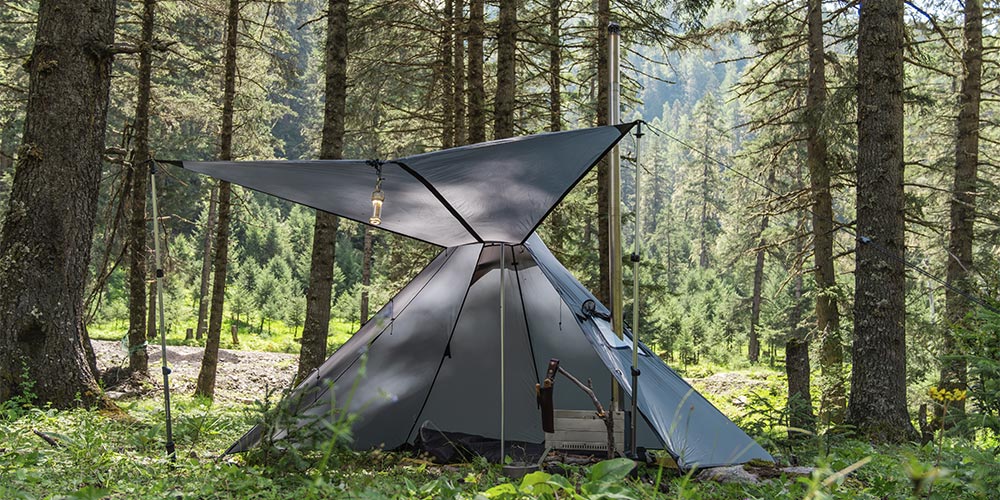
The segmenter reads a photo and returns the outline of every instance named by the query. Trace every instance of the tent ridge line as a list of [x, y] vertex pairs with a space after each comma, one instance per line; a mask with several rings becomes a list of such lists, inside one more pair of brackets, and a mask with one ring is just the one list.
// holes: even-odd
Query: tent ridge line
[[433, 184], [404, 162], [400, 160], [393, 160], [385, 163], [392, 163], [397, 165], [426, 187], [435, 197], [467, 231], [479, 243], [483, 243], [483, 239], [479, 235], [465, 219], [461, 215], [444, 197]]

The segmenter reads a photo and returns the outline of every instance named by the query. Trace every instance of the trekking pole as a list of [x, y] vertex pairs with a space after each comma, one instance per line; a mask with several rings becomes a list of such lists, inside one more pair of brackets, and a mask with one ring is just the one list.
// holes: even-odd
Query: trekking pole
[[162, 268], [158, 205], [156, 183], [157, 165], [155, 160], [150, 159], [151, 194], [152, 201], [154, 244], [156, 289], [157, 293], [159, 327], [161, 342], [161, 368], [163, 379], [164, 401], [166, 432], [166, 441], [165, 445], [167, 454], [172, 461], [176, 460], [175, 447], [172, 437], [172, 425], [170, 409], [169, 375], [171, 371], [167, 364], [167, 353], [165, 339], [164, 300], [162, 281], [164, 274]]
[[641, 156], [640, 142], [643, 135], [641, 120], [637, 125], [636, 137], [635, 162], [635, 214], [633, 244], [631, 259], [633, 270], [633, 308], [632, 329], [633, 345], [631, 375], [632, 379], [631, 413], [630, 424], [630, 451], [632, 458], [636, 458], [637, 443], [636, 443], [638, 383], [640, 373], [638, 364], [639, 313], [640, 309], [639, 294], [639, 269], [641, 245], [640, 240], [640, 231], [641, 219], [640, 214], [641, 192], [640, 188]]

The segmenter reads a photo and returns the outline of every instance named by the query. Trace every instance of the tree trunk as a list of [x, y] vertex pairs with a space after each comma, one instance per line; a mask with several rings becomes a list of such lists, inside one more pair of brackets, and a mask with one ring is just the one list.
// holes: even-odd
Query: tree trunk
[[[610, 293], [609, 226], [608, 187], [610, 172], [610, 163], [607, 156], [598, 163], [597, 184], [597, 197], [599, 272], [599, 287], [595, 294], [601, 303], [610, 304]], [[610, 0], [597, 0], [597, 26], [594, 32], [596, 36], [597, 86], [596, 121], [598, 126], [609, 125], [609, 113], [608, 98], [610, 90], [609, 63], [609, 44], [607, 29], [610, 19]]]
[[364, 226], [364, 242], [361, 280], [363, 288], [360, 301], [361, 325], [365, 324], [369, 318], [369, 289], [371, 282], [372, 244], [372, 229], [368, 226]]
[[210, 191], [209, 205], [204, 235], [203, 255], [200, 284], [197, 324], [195, 338], [200, 341], [207, 329], [208, 306], [211, 300], [209, 293], [211, 281], [213, 240], [218, 198], [218, 186], [213, 186]]
[[455, 146], [454, 103], [455, 105], [454, 91], [453, 52], [454, 48], [453, 41], [454, 6], [452, 0], [444, 0], [443, 19], [444, 29], [441, 41], [441, 54], [440, 73], [442, 85], [442, 138], [441, 143], [443, 148], [450, 148]]
[[[709, 190], [709, 179], [711, 166], [709, 162], [703, 160], [702, 185], [702, 198], [699, 230], [700, 234], [699, 239], [699, 264], [702, 269], [707, 269], [710, 264], [710, 258], [708, 240], [708, 226], [709, 222], [708, 217], [709, 198], [711, 194]], [[704, 147], [703, 151], [710, 151], [709, 147]], [[708, 146], [708, 142], [706, 139], [706, 146]]]
[[[794, 297], [794, 302], [789, 314], [789, 325], [790, 333], [786, 340], [785, 357], [785, 367], [787, 380], [789, 427], [809, 431], [815, 431], [815, 420], [813, 412], [810, 389], [810, 371], [809, 348], [806, 329], [801, 324], [802, 315], [803, 277], [801, 272], [796, 272], [793, 279]], [[800, 255], [803, 250], [803, 243], [802, 238], [797, 238], [796, 254]], [[789, 430], [789, 438], [805, 437], [805, 435], [797, 431]]]
[[[561, 112], [561, 31], [560, 22], [561, 0], [549, 0], [549, 63], [548, 72], [549, 94], [549, 131], [553, 132], [560, 131], [562, 123]], [[549, 235], [548, 245], [558, 255], [564, 252], [566, 228], [561, 207], [557, 206], [550, 215], [547, 224]]]
[[814, 278], [817, 286], [815, 310], [821, 347], [820, 362], [823, 376], [822, 391], [823, 423], [843, 424], [846, 405], [846, 382], [843, 370], [843, 343], [840, 333], [833, 251], [833, 215], [829, 168], [827, 164], [827, 143], [822, 123], [824, 119], [826, 96], [822, 0], [808, 0], [808, 35], [809, 69], [807, 85], [806, 109], [807, 159], [812, 197], [812, 220], [814, 244]]
[[[229, 182], [219, 181], [218, 223], [213, 262], [214, 273], [212, 287], [211, 309], [207, 339], [196, 388], [195, 395], [213, 399], [218, 361], [218, 355], [223, 319], [225, 290], [228, 261], [228, 249], [230, 230], [231, 204], [231, 186]], [[239, 9], [240, 0], [229, 0], [226, 28], [225, 67], [220, 160], [232, 160], [232, 143], [236, 69], [236, 55], [238, 39]]]
[[916, 436], [906, 408], [906, 351], [904, 318], [905, 312], [903, 158], [903, 0], [868, 0], [861, 5], [858, 42], [858, 121], [857, 210], [856, 287], [854, 312], [855, 334], [852, 349], [853, 367], [847, 420], [861, 433], [876, 442], [898, 442]]
[[[756, 254], [753, 281], [753, 293], [751, 301], [751, 320], [749, 332], [748, 351], [748, 359], [752, 364], [756, 364], [759, 360], [760, 352], [760, 343], [757, 328], [759, 324], [763, 275], [765, 259], [764, 241], [761, 236], [758, 243], [759, 247]], [[764, 216], [761, 225], [762, 229], [766, 229], [768, 217]]]
[[[301, 381], [326, 360], [326, 346], [329, 328], [333, 274], [338, 217], [318, 210], [316, 216], [309, 284], [307, 292], [307, 308], [298, 369], [296, 380]], [[326, 75], [324, 122], [320, 156], [324, 159], [340, 159], [343, 151], [347, 86], [347, 54], [348, 0], [329, 0], [325, 61]], [[373, 171], [372, 180], [373, 189], [376, 178]]]
[[148, 354], [146, 348], [146, 308], [147, 304], [146, 289], [148, 258], [146, 243], [146, 196], [148, 168], [147, 162], [150, 158], [149, 141], [149, 116], [151, 92], [152, 52], [155, 6], [155, 0], [145, 0], [142, 22], [142, 36], [138, 78], [138, 91], [135, 118], [135, 135], [136, 147], [130, 171], [133, 178], [129, 195], [129, 212], [130, 216], [128, 240], [129, 258], [129, 325], [128, 336], [130, 357], [129, 371], [148, 374]]
[[485, 141], [485, 97], [483, 64], [484, 54], [483, 50], [484, 36], [484, 0], [470, 0], [470, 7], [468, 37], [468, 139], [469, 143], [477, 143]]
[[[756, 364], [759, 360], [760, 352], [760, 342], [757, 330], [759, 323], [762, 298], [762, 289], [764, 270], [766, 242], [764, 236], [769, 224], [769, 217], [767, 213], [762, 216], [758, 238], [758, 246], [755, 263], [753, 281], [753, 290], [751, 308], [751, 319], [749, 336], [748, 355], [749, 362]], [[775, 169], [771, 168], [767, 182], [768, 189], [775, 184]]]
[[[982, 0], [966, 0], [964, 8], [965, 24], [964, 28], [965, 46], [963, 57], [964, 72], [959, 99], [960, 108], [957, 123], [957, 135], [953, 198], [950, 203], [951, 227], [949, 237], [949, 256], [947, 266], [947, 283], [952, 287], [964, 290], [975, 289], [969, 278], [973, 263], [973, 227], [976, 214], [976, 198], [979, 139], [979, 122], [982, 67]], [[959, 356], [964, 354], [955, 334], [966, 327], [966, 318], [971, 307], [968, 300], [949, 288], [946, 292], [946, 306], [948, 325], [944, 332], [943, 361], [940, 377], [940, 385], [948, 389], [965, 389], [967, 382], [967, 369], [965, 360]], [[964, 411], [965, 400], [952, 403], [952, 408], [958, 412]]]
[[549, 78], [549, 94], [550, 98], [549, 115], [549, 130], [553, 132], [560, 131], [562, 122], [561, 113], [561, 36], [560, 22], [561, 0], [549, 0]]
[[494, 139], [513, 137], [514, 133], [514, 107], [516, 80], [516, 64], [515, 60], [517, 21], [517, 0], [499, 0], [499, 21], [497, 47], [497, 84], [494, 109]]
[[111, 0], [47, 0], [39, 3], [36, 40], [27, 66], [30, 80], [23, 137], [9, 200], [7, 216], [0, 235], [0, 402], [22, 393], [23, 372], [35, 384], [30, 390], [39, 400], [60, 407], [100, 405], [111, 409], [115, 406], [103, 396], [85, 356], [84, 298], [101, 175], [113, 55], [109, 50], [114, 41], [115, 2]]
[[456, 146], [466, 144], [468, 132], [466, 128], [465, 85], [465, 62], [464, 35], [466, 23], [464, 17], [464, 0], [455, 0], [454, 15], [454, 25], [453, 79], [454, 90], [452, 94], [454, 101], [453, 107], [454, 119], [454, 142]]

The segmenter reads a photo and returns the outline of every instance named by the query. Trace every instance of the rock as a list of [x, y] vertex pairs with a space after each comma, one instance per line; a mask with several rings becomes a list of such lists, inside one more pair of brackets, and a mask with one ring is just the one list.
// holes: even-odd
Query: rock
[[696, 479], [704, 481], [714, 481], [722, 483], [738, 483], [759, 484], [760, 480], [757, 476], [745, 470], [741, 465], [726, 467], [718, 467], [706, 469], [697, 474]]
[[106, 395], [109, 399], [115, 400], [119, 400], [124, 398], [128, 396], [128, 394], [124, 392], [116, 391], [110, 391], [106, 393]]
[[791, 467], [784, 467], [780, 469], [781, 472], [789, 475], [793, 475], [810, 476], [816, 469], [815, 467], [797, 466]]

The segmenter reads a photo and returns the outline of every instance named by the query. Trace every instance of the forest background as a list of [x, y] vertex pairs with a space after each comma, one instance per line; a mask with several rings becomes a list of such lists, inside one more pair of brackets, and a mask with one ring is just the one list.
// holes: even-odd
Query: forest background
[[[619, 2], [610, 7], [624, 34], [623, 120], [647, 120], [642, 151], [640, 335], [676, 368], [692, 365], [738, 367], [761, 362], [791, 370], [788, 356], [805, 369], [806, 393], [825, 423], [844, 421], [854, 320], [858, 142], [858, 4], [849, 2], [740, 2]], [[504, 30], [498, 6], [485, 5], [483, 25], [468, 21], [483, 2], [354, 1], [349, 8], [347, 87], [343, 157], [393, 158], [500, 136], [501, 94], [512, 92], [513, 135], [593, 126], [600, 120], [599, 45], [592, 3], [567, 0], [520, 2], [516, 21], [513, 81], [497, 78]], [[951, 384], [941, 373], [958, 357], [967, 368], [978, 430], [995, 444], [1000, 402], [996, 303], [1000, 294], [1000, 196], [996, 158], [1000, 152], [996, 4], [980, 4], [982, 68], [972, 204], [975, 209], [965, 276], [953, 278], [954, 204], [969, 203], [955, 186], [956, 150], [963, 139], [960, 112], [968, 65], [968, 11], [954, 3], [931, 1], [905, 10], [904, 161], [905, 265], [905, 380], [910, 411], [931, 400], [928, 387]], [[320, 157], [324, 102], [324, 3], [239, 1], [231, 156], [235, 159], [295, 159]], [[310, 209], [234, 187], [223, 332], [236, 325], [241, 346], [296, 353], [305, 322], [315, 215]], [[156, 158], [207, 160], [219, 157], [228, 1], [157, 2], [148, 145]], [[114, 58], [104, 167], [85, 304], [87, 330], [93, 338], [122, 339], [129, 327], [128, 204], [141, 58], [127, 51]], [[164, 166], [160, 188], [168, 338], [175, 343], [203, 344], [215, 223], [214, 181]], [[340, 219], [336, 232], [330, 349], [339, 345], [437, 253], [434, 247]], [[5, 211], [22, 133], [28, 89], [26, 61], [32, 50], [38, 5], [31, 1], [2, 1], [0, 41], [0, 205]], [[584, 179], [539, 229], [547, 244], [583, 283], [602, 296], [598, 172]], [[120, 43], [140, 44], [144, 4], [121, 1], [115, 30]], [[825, 139], [829, 214], [818, 214], [816, 174], [808, 157], [818, 130]], [[809, 93], [816, 52], [809, 6], [818, 4], [824, 104], [819, 115]], [[635, 219], [635, 143], [623, 142], [625, 227]], [[471, 53], [483, 50], [477, 81]], [[816, 245], [825, 245], [828, 262], [817, 262]]]

